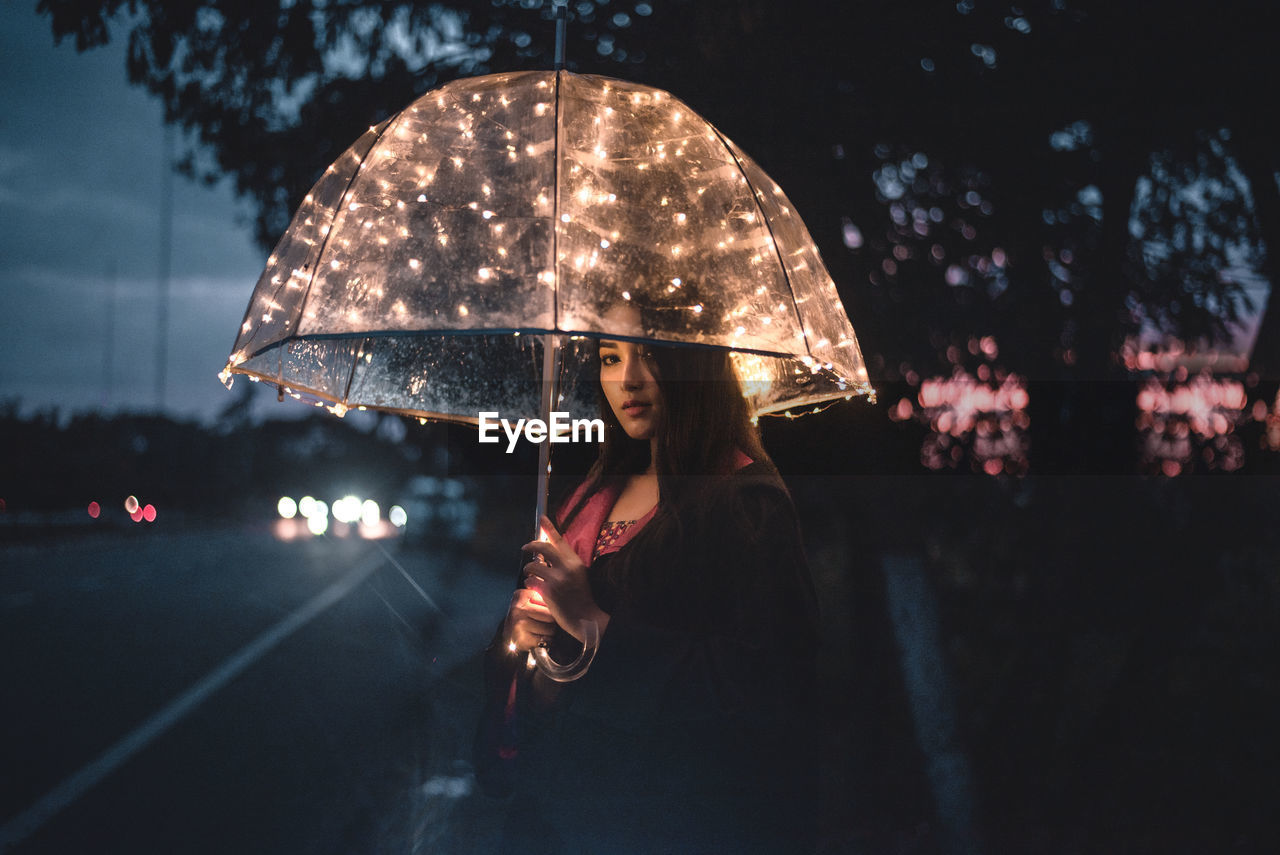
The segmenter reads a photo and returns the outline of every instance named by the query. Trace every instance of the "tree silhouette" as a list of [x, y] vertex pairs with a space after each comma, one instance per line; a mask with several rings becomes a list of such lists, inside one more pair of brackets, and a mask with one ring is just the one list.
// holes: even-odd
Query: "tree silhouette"
[[[1273, 137], [1246, 82], [1275, 75], [1258, 60], [1271, 37], [1257, 1], [1229, 0], [1211, 9], [1188, 1], [1152, 6], [1096, 0], [1038, 0], [1007, 6], [983, 2], [871, 3], [658, 0], [626, 5], [585, 0], [569, 5], [569, 68], [626, 77], [672, 90], [750, 152], [788, 192], [814, 233], [872, 361], [873, 382], [950, 372], [949, 348], [995, 335], [1003, 361], [1041, 385], [1032, 396], [1033, 456], [1123, 472], [1128, 450], [1105, 437], [1133, 419], [1119, 348], [1145, 321], [1171, 335], [1220, 344], [1249, 309], [1238, 282], [1221, 272], [1244, 259], [1273, 274], [1280, 232]], [[539, 0], [467, 0], [425, 5], [402, 0], [340, 4], [310, 0], [214, 5], [188, 0], [40, 0], [57, 36], [89, 49], [128, 28], [130, 77], [163, 99], [168, 119], [192, 133], [187, 171], [214, 179], [225, 174], [257, 205], [256, 237], [270, 247], [319, 171], [364, 128], [453, 76], [550, 66], [552, 3]], [[1258, 364], [1273, 361], [1279, 310], [1266, 312]], [[1231, 193], [1202, 195], [1203, 207], [1178, 201], [1193, 187], [1212, 184]]]

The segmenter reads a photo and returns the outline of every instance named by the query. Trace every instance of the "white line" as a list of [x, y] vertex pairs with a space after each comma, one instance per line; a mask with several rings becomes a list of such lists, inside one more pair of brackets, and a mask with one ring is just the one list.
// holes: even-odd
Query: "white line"
[[96, 759], [63, 781], [37, 802], [0, 828], [0, 852], [18, 844], [35, 832], [56, 814], [73, 803], [220, 689], [293, 633], [344, 597], [382, 564], [383, 557], [371, 553], [365, 561], [235, 654], [112, 746]]
[[443, 611], [437, 604], [422, 588], [393, 556], [376, 540], [372, 542], [382, 552], [385, 557], [424, 600], [428, 605], [438, 613], [444, 615]]

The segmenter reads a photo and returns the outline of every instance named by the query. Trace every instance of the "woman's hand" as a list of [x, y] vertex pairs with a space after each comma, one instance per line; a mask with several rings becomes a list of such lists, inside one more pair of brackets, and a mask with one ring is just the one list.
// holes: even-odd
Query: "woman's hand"
[[544, 642], [549, 642], [554, 636], [557, 626], [540, 594], [527, 588], [522, 588], [514, 592], [506, 619], [504, 633], [509, 648], [512, 652], [529, 650]]
[[556, 529], [552, 521], [545, 516], [541, 517], [541, 529], [548, 540], [535, 540], [522, 548], [536, 557], [524, 567], [526, 589], [539, 595], [554, 621], [577, 639], [583, 641], [582, 623], [589, 620], [595, 621], [601, 636], [609, 621], [609, 615], [600, 609], [592, 595], [585, 565]]

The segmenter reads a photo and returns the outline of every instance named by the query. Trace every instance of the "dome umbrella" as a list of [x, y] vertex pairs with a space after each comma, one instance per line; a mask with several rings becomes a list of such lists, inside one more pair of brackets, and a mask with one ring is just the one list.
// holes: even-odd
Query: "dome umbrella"
[[[755, 162], [704, 119], [667, 92], [621, 80], [557, 70], [497, 74], [454, 81], [422, 96], [396, 115], [371, 128], [332, 164], [306, 196], [257, 283], [222, 378], [240, 373], [341, 414], [352, 408], [373, 409], [426, 419], [478, 424], [482, 412], [549, 422], [552, 411], [585, 418], [596, 414], [591, 352], [599, 338], [729, 350], [756, 416], [861, 395], [874, 396], [854, 331], [808, 231], [784, 193]], [[561, 680], [580, 674], [595, 647], [589, 643], [577, 668], [561, 668], [539, 650], [538, 663]], [[544, 513], [550, 444], [541, 444], [537, 515]]]

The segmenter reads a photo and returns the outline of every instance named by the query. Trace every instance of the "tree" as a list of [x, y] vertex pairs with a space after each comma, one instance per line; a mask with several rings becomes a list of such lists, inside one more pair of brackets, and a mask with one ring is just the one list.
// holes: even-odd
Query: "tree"
[[[1238, 284], [1215, 274], [1242, 223], [1255, 211], [1264, 236], [1274, 233], [1278, 201], [1256, 174], [1275, 166], [1255, 102], [1237, 82], [1258, 74], [1256, 58], [1270, 37], [1250, 0], [1230, 0], [1211, 11], [1188, 2], [1154, 9], [1098, 0], [1037, 0], [1011, 8], [968, 0], [922, 4], [659, 0], [630, 6], [585, 0], [569, 6], [569, 68], [627, 77], [674, 91], [760, 160], [805, 215], [872, 360], [874, 382], [897, 382], [904, 364], [921, 376], [951, 370], [950, 348], [994, 334], [1005, 362], [1042, 385], [1032, 429], [1049, 431], [1035, 444], [1075, 466], [1123, 467], [1124, 448], [1107, 458], [1110, 429], [1130, 422], [1117, 351], [1147, 318], [1172, 335], [1222, 340], [1245, 307]], [[315, 177], [359, 131], [454, 75], [550, 66], [552, 3], [541, 0], [465, 0], [427, 5], [401, 0], [276, 0], [264, 3], [40, 0], [58, 38], [74, 36], [80, 50], [105, 42], [116, 28], [128, 27], [130, 78], [163, 98], [167, 117], [193, 134], [187, 170], [212, 178], [226, 174], [256, 203], [258, 241], [271, 246]], [[1150, 176], [1178, 162], [1222, 174], [1235, 168], [1257, 192], [1202, 214], [1167, 204], [1177, 196]], [[1201, 236], [1154, 266], [1150, 247], [1191, 231]], [[1197, 160], [1195, 140], [1211, 138], [1224, 152]], [[1220, 129], [1238, 128], [1240, 156], [1234, 156]], [[1143, 251], [1130, 231], [1135, 216], [1148, 230]], [[1181, 186], [1199, 179], [1179, 165]]]
[[[325, 0], [272, 0], [256, 3], [186, 0], [41, 0], [37, 10], [50, 16], [55, 40], [72, 37], [79, 51], [106, 44], [118, 30], [128, 29], [128, 77], [160, 98], [168, 122], [180, 125], [190, 136], [184, 171], [211, 181], [230, 176], [237, 192], [255, 202], [255, 235], [265, 249], [274, 244], [300, 200], [329, 162], [365, 129], [397, 111], [422, 92], [455, 77], [503, 69], [550, 66], [553, 34], [549, 4], [468, 0], [446, 4], [424, 4], [406, 0], [342, 3]], [[616, 17], [598, 3], [574, 5], [574, 47], [615, 65], [632, 59], [615, 37], [645, 16]]]

